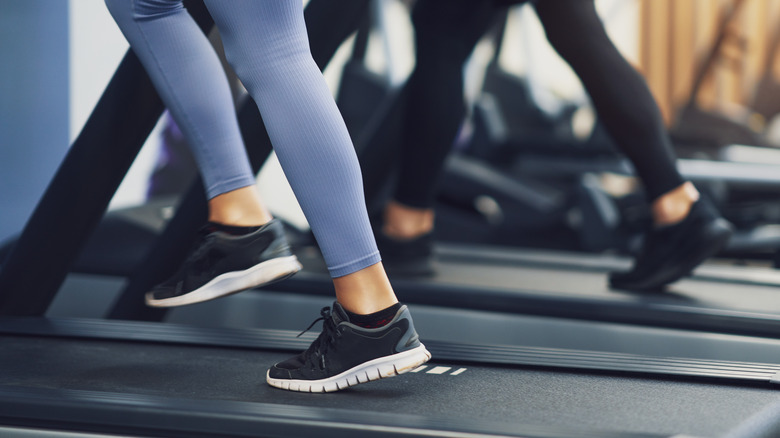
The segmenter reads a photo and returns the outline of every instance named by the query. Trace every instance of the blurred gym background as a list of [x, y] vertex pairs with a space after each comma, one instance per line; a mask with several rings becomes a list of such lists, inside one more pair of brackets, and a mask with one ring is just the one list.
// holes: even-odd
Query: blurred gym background
[[[597, 0], [599, 11], [616, 45], [647, 79], [675, 139], [691, 147], [691, 158], [724, 158], [712, 155], [728, 154], [728, 160], [770, 162], [777, 156], [737, 146], [723, 149], [723, 145], [774, 146], [780, 143], [780, 128], [776, 116], [780, 109], [780, 93], [777, 48], [780, 38], [780, 2], [769, 0]], [[100, 0], [0, 0], [0, 113], [0, 241], [20, 231], [71, 142], [77, 136], [128, 46]], [[572, 105], [578, 110], [569, 118], [575, 134], [584, 138], [591, 134], [594, 117], [576, 77], [550, 47], [531, 8], [523, 6], [510, 11], [500, 58], [503, 69], [525, 79], [532, 99], [541, 110], [553, 115]], [[413, 66], [412, 30], [403, 0], [383, 0], [382, 25], [372, 32], [365, 61], [367, 67], [393, 82], [402, 82]], [[150, 176], [158, 165], [166, 118], [162, 119], [111, 204], [112, 209], [137, 205], [146, 201]], [[306, 226], [289, 190], [278, 183], [284, 178], [272, 159], [258, 179], [275, 213], [302, 227]], [[467, 93], [472, 101], [479, 99], [485, 67], [494, 54], [492, 41], [487, 40], [476, 49], [467, 71]], [[338, 93], [342, 68], [350, 55], [352, 39], [344, 45], [325, 73], [334, 93]]]

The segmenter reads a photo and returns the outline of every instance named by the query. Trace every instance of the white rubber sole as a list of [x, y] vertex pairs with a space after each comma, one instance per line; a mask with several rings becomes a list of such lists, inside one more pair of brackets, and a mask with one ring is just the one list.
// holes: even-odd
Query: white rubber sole
[[274, 387], [286, 390], [303, 392], [320, 393], [333, 392], [363, 383], [402, 374], [416, 368], [429, 360], [431, 356], [422, 343], [419, 346], [407, 351], [389, 356], [382, 357], [366, 362], [335, 376], [326, 379], [316, 380], [304, 380], [274, 379], [270, 377], [268, 371], [266, 378], [268, 384]]
[[232, 294], [248, 289], [268, 284], [288, 278], [303, 268], [294, 255], [292, 256], [275, 258], [258, 264], [243, 271], [234, 271], [221, 274], [199, 288], [184, 295], [163, 299], [155, 299], [150, 292], [146, 294], [145, 301], [148, 306], [155, 307], [171, 307], [187, 305], [206, 301]]

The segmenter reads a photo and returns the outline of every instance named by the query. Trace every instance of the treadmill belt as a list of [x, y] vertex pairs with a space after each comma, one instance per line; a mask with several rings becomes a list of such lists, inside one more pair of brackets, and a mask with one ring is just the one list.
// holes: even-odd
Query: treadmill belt
[[478, 264], [448, 261], [440, 264], [439, 280], [460, 285], [521, 291], [526, 290], [542, 293], [549, 297], [558, 296], [577, 296], [600, 301], [670, 305], [727, 309], [735, 311], [768, 313], [780, 315], [780, 289], [775, 286], [743, 285], [705, 281], [693, 278], [684, 279], [670, 286], [663, 292], [653, 292], [637, 293], [610, 289], [607, 285], [606, 273], [569, 270], [552, 267], [534, 267]]
[[[557, 268], [578, 271], [603, 272], [629, 270], [633, 263], [632, 258], [606, 253], [592, 253], [557, 251], [541, 249], [534, 249], [439, 242], [434, 249], [438, 257], [448, 260], [460, 260], [485, 264], [499, 264], [546, 268]], [[723, 282], [737, 284], [752, 284], [770, 286], [780, 286], [780, 271], [768, 267], [739, 265], [722, 261], [706, 261], [694, 270], [692, 277], [701, 280]]]
[[[613, 290], [607, 287], [607, 273], [594, 269], [576, 267], [568, 257], [562, 264], [553, 263], [548, 257], [542, 257], [539, 263], [529, 261], [527, 257], [510, 257], [512, 251], [477, 252], [470, 258], [468, 250], [445, 249], [438, 254], [436, 275], [425, 278], [390, 276], [398, 298], [407, 303], [546, 316], [611, 322], [776, 338], [780, 336], [780, 287], [769, 283], [752, 284], [709, 280], [698, 277], [686, 278], [672, 285], [662, 292], [636, 292]], [[330, 279], [317, 257], [300, 256], [306, 269], [291, 279], [272, 286], [277, 291], [307, 294], [333, 295]]]
[[123, 394], [127, 397], [154, 397], [203, 401], [237, 402], [321, 409], [343, 409], [356, 418], [382, 413], [389, 413], [477, 424], [485, 423], [522, 433], [521, 425], [573, 431], [583, 430], [630, 433], [669, 436], [682, 433], [695, 436], [718, 436], [778, 398], [776, 390], [754, 385], [739, 385], [705, 380], [687, 381], [681, 378], [651, 378], [506, 366], [487, 366], [470, 363], [433, 362], [414, 372], [329, 394], [306, 394], [283, 391], [267, 386], [264, 381], [265, 370], [272, 364], [290, 356], [289, 352], [116, 341], [16, 336], [3, 336], [0, 347], [4, 353], [0, 365], [0, 410], [9, 412], [8, 400], [4, 400], [4, 391], [72, 391], [68, 397], [100, 398], [99, 394]]

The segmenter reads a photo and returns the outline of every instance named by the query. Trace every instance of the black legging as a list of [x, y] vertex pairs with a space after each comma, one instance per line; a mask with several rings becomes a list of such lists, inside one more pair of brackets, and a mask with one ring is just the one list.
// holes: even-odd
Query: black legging
[[618, 51], [606, 33], [595, 9], [593, 0], [560, 0], [554, 1], [544, 0], [536, 3], [536, 11], [544, 27], [549, 42], [566, 62], [570, 65], [582, 82], [585, 89], [589, 94], [600, 120], [618, 147], [631, 161], [644, 185], [646, 195], [651, 202], [685, 182], [675, 167], [676, 157], [659, 109], [645, 81]]
[[400, 203], [414, 207], [427, 208], [432, 206], [443, 164], [465, 114], [462, 68], [477, 42], [491, 26], [498, 10], [490, 1], [460, 0], [418, 0], [413, 10], [412, 19], [415, 30], [416, 56], [416, 66], [405, 86], [404, 95], [403, 135], [400, 147], [398, 180], [393, 197]]
[[332, 0], [311, 0], [307, 5], [304, 12], [306, 24], [312, 55], [319, 68], [323, 71], [341, 44], [356, 30], [368, 11], [369, 5], [369, 0], [336, 1]]
[[[476, 44], [503, 10], [497, 3], [469, 0], [418, 0], [413, 13], [413, 21], [416, 30], [417, 62], [415, 70], [406, 85], [404, 139], [401, 145], [400, 174], [394, 197], [399, 203], [420, 208], [432, 208], [439, 176], [465, 112], [462, 86], [463, 82], [462, 67]], [[620, 54], [606, 33], [596, 12], [593, 0], [539, 0], [534, 5], [550, 43], [575, 72], [590, 96], [601, 120], [621, 151], [630, 159], [644, 185], [647, 198], [651, 202], [684, 182], [675, 165], [675, 156], [659, 110], [645, 82]]]

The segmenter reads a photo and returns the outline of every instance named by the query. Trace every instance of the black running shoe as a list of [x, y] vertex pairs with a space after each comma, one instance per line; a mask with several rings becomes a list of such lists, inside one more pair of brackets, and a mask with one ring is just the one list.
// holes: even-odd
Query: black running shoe
[[433, 250], [433, 233], [431, 232], [412, 239], [398, 239], [390, 237], [378, 230], [375, 237], [382, 259], [383, 266], [389, 275], [417, 276], [430, 276], [435, 274], [435, 260]]
[[431, 356], [419, 339], [414, 327], [411, 316], [406, 306], [401, 306], [395, 317], [383, 327], [370, 329], [360, 327], [349, 322], [347, 315], [339, 303], [335, 301], [332, 312], [328, 307], [322, 309], [320, 318], [314, 321], [323, 320], [323, 331], [307, 350], [299, 355], [275, 365], [267, 371], [267, 384], [281, 389], [304, 392], [332, 392], [370, 381], [393, 376], [409, 371], [428, 361]]
[[186, 305], [206, 301], [277, 281], [290, 277], [301, 269], [301, 265], [291, 251], [286, 240], [282, 223], [277, 220], [273, 220], [257, 230], [247, 235], [233, 235], [223, 232], [204, 229], [194, 249], [175, 275], [146, 294], [145, 300], [147, 305], [155, 307], [169, 307]]
[[617, 289], [636, 290], [657, 290], [689, 274], [697, 266], [705, 260], [715, 254], [726, 245], [733, 232], [733, 226], [722, 217], [706, 199], [699, 199], [692, 207], [687, 217], [679, 223], [668, 226], [651, 228], [646, 234], [642, 250], [636, 259], [633, 269], [627, 272], [614, 272], [609, 275], [610, 286]]

